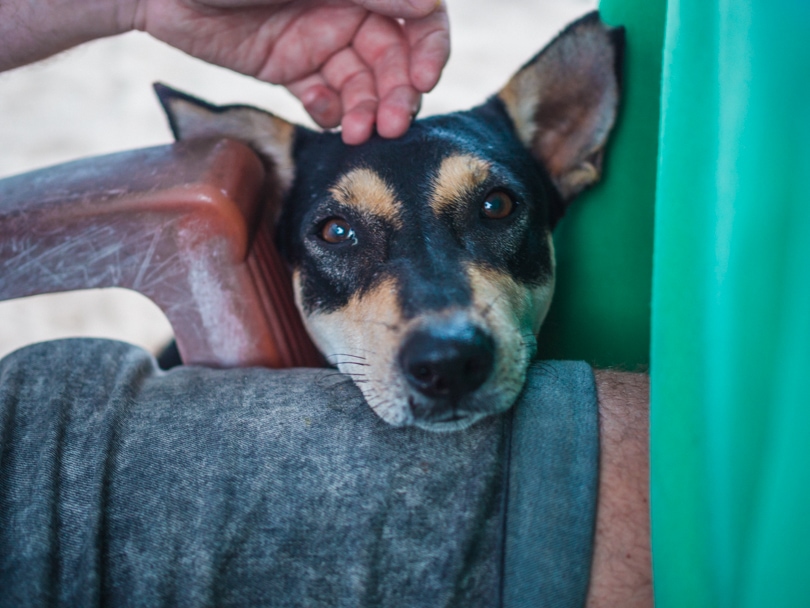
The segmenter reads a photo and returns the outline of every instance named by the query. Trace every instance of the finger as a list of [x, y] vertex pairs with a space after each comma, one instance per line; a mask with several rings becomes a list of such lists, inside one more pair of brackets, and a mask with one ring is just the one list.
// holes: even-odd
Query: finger
[[438, 0], [353, 0], [357, 5], [361, 6], [374, 13], [394, 18], [413, 19], [423, 18], [436, 10], [440, 3]]
[[282, 30], [271, 32], [270, 28], [276, 24], [268, 23], [267, 30], [272, 40], [271, 48], [264, 65], [257, 76], [261, 79], [278, 84], [286, 84], [300, 80], [318, 72], [327, 60], [342, 49], [350, 47], [358, 29], [363, 22], [367, 14], [362, 8], [347, 4], [326, 4], [312, 8], [303, 3], [299, 4], [294, 3], [282, 11], [286, 21]]
[[421, 99], [421, 96], [411, 85], [396, 88], [389, 92], [385, 97], [380, 100], [377, 112], [377, 131], [383, 138], [396, 138], [405, 134], [418, 110]]
[[377, 101], [366, 101], [358, 104], [346, 111], [341, 122], [341, 128], [342, 138], [345, 143], [349, 145], [358, 145], [363, 143], [369, 139], [373, 132], [377, 105]]
[[354, 49], [348, 48], [334, 55], [324, 66], [322, 72], [328, 84], [335, 90], [339, 91], [344, 112], [341, 123], [343, 140], [348, 144], [358, 144], [364, 142], [371, 136], [377, 111], [378, 99], [373, 76], [367, 65], [362, 61]]
[[446, 6], [442, 0], [438, 9], [425, 18], [411, 21], [406, 21], [403, 27], [410, 49], [410, 79], [416, 89], [423, 93], [432, 90], [438, 81], [442, 71], [448, 60], [450, 53], [450, 38], [449, 21]]
[[360, 57], [373, 71], [380, 103], [377, 113], [377, 132], [384, 137], [399, 137], [406, 131], [418, 107], [420, 95], [410, 83], [408, 56], [409, 49], [400, 25], [397, 21], [377, 15], [370, 15], [360, 28], [354, 42], [354, 46]]
[[382, 97], [395, 88], [410, 85], [409, 66], [409, 47], [402, 30], [402, 26], [395, 20], [370, 13], [358, 30], [353, 42], [353, 46], [359, 57], [373, 72], [378, 94]]
[[229, 9], [254, 8], [266, 5], [288, 4], [293, 0], [195, 0], [190, 4], [203, 7], [207, 7], [225, 9]]
[[343, 111], [341, 101], [337, 92], [330, 87], [322, 75], [319, 73], [287, 85], [288, 90], [299, 99], [308, 113], [321, 128], [334, 128], [340, 124]]
[[341, 123], [343, 141], [348, 144], [353, 145], [361, 144], [370, 138], [373, 133], [378, 104], [378, 100], [374, 92], [373, 78], [368, 70], [363, 70], [346, 80], [341, 91], [341, 99], [345, 110]]

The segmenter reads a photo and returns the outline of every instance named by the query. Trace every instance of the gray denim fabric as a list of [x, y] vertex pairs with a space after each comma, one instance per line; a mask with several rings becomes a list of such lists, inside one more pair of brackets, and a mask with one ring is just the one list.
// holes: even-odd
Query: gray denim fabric
[[389, 427], [372, 413], [353, 384], [332, 370], [214, 370], [179, 368], [167, 373], [158, 371], [150, 355], [132, 346], [106, 340], [66, 340], [29, 346], [0, 361], [0, 606], [245, 606], [412, 607], [577, 606], [584, 601], [590, 564], [597, 472], [597, 415], [592, 373], [585, 363], [542, 363], [531, 367], [527, 388], [513, 412], [486, 420], [462, 432], [443, 434]]

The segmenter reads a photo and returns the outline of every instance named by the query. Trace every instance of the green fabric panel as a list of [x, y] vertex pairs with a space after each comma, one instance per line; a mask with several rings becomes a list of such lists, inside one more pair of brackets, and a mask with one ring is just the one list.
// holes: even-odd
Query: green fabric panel
[[606, 153], [603, 182], [576, 200], [555, 232], [558, 272], [555, 298], [539, 339], [541, 357], [584, 360], [601, 367], [618, 366], [634, 369], [649, 362], [650, 297], [652, 269], [652, 242], [660, 87], [661, 51], [663, 43], [665, 0], [601, 0], [600, 11], [605, 22], [626, 27], [627, 45], [623, 81], [623, 99], [619, 120]]
[[810, 498], [810, 400], [803, 385], [810, 365], [810, 137], [810, 5], [802, 0], [679, 0], [670, 3], [665, 50], [661, 140], [656, 216], [652, 342], [652, 480], [653, 544], [657, 606], [810, 606], [810, 586], [805, 581], [810, 555], [810, 523], [806, 514]]
[[717, 150], [716, 120], [718, 103], [714, 86], [717, 51], [713, 34], [716, 27], [714, 10], [683, 14], [683, 3], [669, 2], [663, 64], [661, 131], [656, 219], [652, 319], [651, 364], [652, 396], [651, 421], [651, 491], [654, 580], [658, 608], [690, 606], [700, 608], [717, 605], [711, 583], [708, 514], [708, 479], [704, 467], [707, 445], [704, 412], [707, 331], [703, 315], [712, 291], [704, 272], [713, 253], [714, 179]]
[[803, 0], [752, 0], [741, 5], [725, 0], [719, 9], [726, 15], [720, 32], [723, 47], [729, 50], [720, 65], [721, 87], [725, 87], [723, 111], [736, 117], [720, 133], [726, 160], [719, 170], [729, 173], [719, 197], [733, 213], [728, 234], [726, 277], [718, 281], [719, 301], [713, 312], [724, 321], [717, 336], [718, 376], [710, 396], [716, 433], [734, 434], [716, 447], [710, 465], [712, 473], [726, 480], [720, 487], [717, 539], [733, 569], [719, 584], [728, 585], [729, 606], [810, 606], [807, 568], [810, 563], [810, 446], [808, 442], [810, 397], [803, 388], [810, 368], [810, 212], [810, 4]]

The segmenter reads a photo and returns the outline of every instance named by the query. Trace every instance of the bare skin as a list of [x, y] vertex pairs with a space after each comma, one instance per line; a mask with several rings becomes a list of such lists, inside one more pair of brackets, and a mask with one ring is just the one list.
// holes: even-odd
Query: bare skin
[[600, 426], [600, 476], [594, 552], [587, 606], [594, 608], [618, 607], [625, 608], [653, 607], [649, 503], [649, 379], [648, 375], [602, 370], [595, 373], [599, 400]]
[[434, 87], [449, 56], [449, 27], [445, 2], [434, 0], [79, 0], [0, 0], [0, 71], [19, 67], [87, 41], [139, 29], [193, 56], [287, 88], [300, 99], [315, 121], [324, 128], [341, 126], [344, 142], [357, 145], [370, 137], [375, 125], [380, 136], [394, 138], [405, 133], [420, 103], [421, 95]]

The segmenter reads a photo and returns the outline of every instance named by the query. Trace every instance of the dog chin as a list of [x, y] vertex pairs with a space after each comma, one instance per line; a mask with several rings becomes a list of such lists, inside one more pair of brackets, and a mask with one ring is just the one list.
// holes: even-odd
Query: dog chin
[[[393, 412], [377, 412], [380, 417], [390, 424], [401, 427], [416, 427], [427, 431], [440, 433], [458, 431], [468, 428], [484, 418], [505, 412], [513, 405], [518, 393], [510, 392], [492, 400], [490, 395], [481, 395], [476, 398], [462, 400], [468, 401], [441, 413], [422, 415], [415, 415], [414, 412], [420, 410], [429, 411], [434, 404], [412, 396], [406, 400], [399, 412], [399, 416], [392, 416]], [[498, 404], [493, 407], [493, 401]]]
[[471, 426], [483, 418], [489, 416], [491, 413], [479, 412], [466, 412], [457, 414], [454, 418], [446, 420], [435, 420], [413, 419], [411, 425], [426, 431], [440, 433], [451, 432], [463, 430]]
[[495, 408], [489, 407], [485, 410], [472, 410], [461, 408], [443, 416], [437, 415], [426, 417], [414, 415], [411, 407], [406, 401], [401, 408], [393, 408], [383, 411], [372, 408], [381, 419], [388, 424], [395, 427], [416, 427], [426, 431], [441, 433], [464, 430], [484, 418], [502, 413], [511, 408], [517, 396], [517, 392], [511, 399], [504, 400], [503, 404]]

